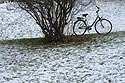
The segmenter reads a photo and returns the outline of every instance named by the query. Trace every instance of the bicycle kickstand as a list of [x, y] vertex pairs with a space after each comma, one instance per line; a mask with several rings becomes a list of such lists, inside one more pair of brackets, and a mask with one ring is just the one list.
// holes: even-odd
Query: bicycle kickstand
[[90, 31], [88, 30], [89, 35], [90, 33]]

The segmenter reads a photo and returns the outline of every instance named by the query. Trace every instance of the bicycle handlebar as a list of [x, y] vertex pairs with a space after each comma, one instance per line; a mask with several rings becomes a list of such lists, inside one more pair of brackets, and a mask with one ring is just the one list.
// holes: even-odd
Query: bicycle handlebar
[[95, 12], [98, 13], [100, 9], [100, 8], [101, 7], [96, 6], [98, 10]]
[[96, 6], [98, 10], [99, 8], [100, 10], [100, 7]]

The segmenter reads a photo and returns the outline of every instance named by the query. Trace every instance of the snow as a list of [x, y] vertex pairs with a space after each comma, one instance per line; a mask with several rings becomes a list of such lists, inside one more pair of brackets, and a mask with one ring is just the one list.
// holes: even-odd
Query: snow
[[[125, 38], [124, 34], [121, 36], [116, 34], [113, 36], [108, 36], [95, 38], [95, 42], [90, 43], [86, 43], [75, 45], [70, 44], [68, 45], [66, 44], [62, 45], [50, 46], [48, 45], [30, 46], [14, 44], [1, 44], [0, 42], [0, 83], [125, 83]], [[4, 39], [8, 39], [34, 37], [42, 37], [41, 33], [40, 28], [36, 25], [34, 20], [25, 12], [24, 11], [20, 11], [20, 9], [8, 11], [6, 8], [7, 4], [3, 4], [1, 5], [0, 6], [0, 26], [1, 24], [0, 33], [0, 40]], [[102, 8], [104, 17], [108, 18], [113, 24], [113, 31], [125, 31], [124, 27], [125, 27], [124, 19], [125, 7], [125, 3], [107, 2], [99, 2], [99, 4]], [[93, 10], [88, 12], [94, 16]], [[92, 21], [94, 18], [90, 16], [88, 18]]]
[[[21, 9], [13, 9], [15, 8], [11, 5], [5, 4], [0, 4], [0, 26], [1, 24], [0, 33], [0, 40], [10, 39], [25, 38], [29, 38], [34, 37], [34, 38], [38, 37], [42, 37], [45, 35], [43, 35], [41, 30], [40, 28], [35, 22], [31, 16], [24, 11], [21, 11]], [[113, 28], [112, 32], [121, 31], [125, 31], [125, 21], [124, 23], [125, 19], [125, 15], [124, 17], [125, 11], [125, 5], [124, 1], [118, 1], [120, 2], [112, 1], [113, 2], [109, 1], [101, 1], [103, 2], [98, 2], [97, 4], [101, 9], [101, 10], [100, 14], [103, 15], [104, 18], [108, 19], [112, 22], [113, 26]], [[96, 15], [95, 10], [96, 12], [96, 7], [93, 6], [91, 7], [86, 8], [86, 10], [84, 9], [81, 13], [77, 14], [80, 15], [82, 13], [89, 13], [88, 19], [90, 24], [94, 21]], [[94, 27], [92, 31], [89, 32], [91, 33], [95, 32]], [[70, 33], [72, 29], [71, 27], [70, 29], [68, 29]], [[68, 31], [64, 32], [67, 33], [67, 32]], [[7, 9], [8, 7], [8, 11]]]
[[95, 39], [99, 42], [88, 43], [77, 45], [63, 45], [51, 46], [47, 45], [41, 46], [33, 46], [17, 45], [13, 44], [9, 45], [0, 45], [0, 73], [0, 83], [125, 83], [125, 36], [110, 38], [110, 36], [104, 39], [109, 42], [103, 42], [103, 38], [102, 40]]
[[[24, 11], [21, 11], [21, 9], [14, 9], [12, 5], [4, 4], [0, 4], [0, 26], [1, 24], [0, 33], [0, 40], [3, 39], [10, 39], [25, 38], [38, 37], [42, 37], [42, 33], [40, 28], [35, 22], [29, 14]], [[7, 9], [9, 5], [10, 8], [7, 11]]]

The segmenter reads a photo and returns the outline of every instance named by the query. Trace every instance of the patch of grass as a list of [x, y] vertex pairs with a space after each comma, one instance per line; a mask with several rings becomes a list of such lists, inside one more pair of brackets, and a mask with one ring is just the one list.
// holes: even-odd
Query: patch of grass
[[0, 41], [1, 44], [14, 44], [27, 45], [42, 45], [44, 41], [44, 38], [23, 38], [25, 39], [20, 39], [6, 40]]
[[41, 45], [53, 45], [68, 44], [66, 45], [71, 44], [76, 45], [86, 43], [95, 43], [101, 41], [101, 43], [104, 43], [109, 41], [115, 38], [120, 37], [124, 37], [125, 36], [125, 32], [123, 31], [119, 32], [113, 32], [105, 36], [100, 35], [96, 34], [86, 34], [82, 36], [77, 36], [73, 35], [71, 36], [67, 36], [65, 37], [65, 41], [64, 42], [60, 42], [46, 43], [45, 38], [28, 38], [20, 39], [8, 40], [4, 40], [0, 41], [0, 44], [13, 44], [28, 45], [38, 46]]

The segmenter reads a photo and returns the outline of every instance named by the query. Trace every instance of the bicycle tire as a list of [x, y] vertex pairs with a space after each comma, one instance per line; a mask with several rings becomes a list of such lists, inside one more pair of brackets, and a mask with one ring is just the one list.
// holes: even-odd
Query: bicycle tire
[[[98, 34], [102, 35], [106, 35], [110, 33], [112, 29], [112, 24], [109, 20], [105, 19], [100, 19], [102, 20], [98, 20], [95, 24], [95, 30]], [[101, 27], [102, 28], [99, 27], [100, 25]], [[99, 26], [98, 27], [98, 25], [99, 25]]]
[[77, 20], [75, 23], [74, 21], [73, 32], [75, 35], [83, 35], [86, 31], [86, 26], [83, 20]]

